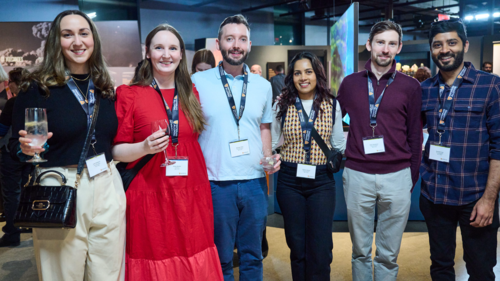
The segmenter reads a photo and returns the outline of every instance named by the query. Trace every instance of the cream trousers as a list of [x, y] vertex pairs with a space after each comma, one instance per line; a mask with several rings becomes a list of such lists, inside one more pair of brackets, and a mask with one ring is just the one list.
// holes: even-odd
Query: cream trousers
[[[121, 178], [112, 161], [109, 165], [110, 170], [97, 175], [93, 178], [89, 178], [87, 170], [83, 170], [79, 186], [77, 190], [77, 226], [73, 229], [47, 229], [39, 228], [33, 229], [33, 238], [39, 281], [77, 281], [86, 280], [105, 281], [124, 280], [125, 267], [124, 262], [126, 226], [126, 199]], [[40, 173], [49, 170], [57, 170], [66, 176], [68, 185], [74, 186], [76, 175], [76, 168], [68, 168], [57, 167], [53, 168], [40, 168]], [[60, 178], [57, 174], [48, 174], [41, 181], [41, 185], [61, 185]]]

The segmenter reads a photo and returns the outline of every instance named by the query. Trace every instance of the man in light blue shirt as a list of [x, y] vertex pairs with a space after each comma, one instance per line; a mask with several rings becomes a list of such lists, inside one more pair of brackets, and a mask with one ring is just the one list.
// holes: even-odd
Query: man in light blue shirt
[[[272, 152], [270, 125], [272, 121], [272, 89], [270, 83], [258, 75], [250, 73], [249, 68], [244, 63], [251, 49], [250, 30], [248, 23], [242, 15], [227, 17], [220, 25], [217, 46], [223, 56], [223, 62], [216, 68], [194, 74], [192, 80], [200, 95], [200, 100], [207, 125], [198, 139], [205, 158], [212, 191], [214, 213], [215, 243], [218, 250], [225, 281], [233, 281], [233, 252], [235, 241], [240, 259], [240, 280], [263, 280], [263, 275], [261, 243], [267, 215], [267, 184], [264, 171], [260, 161], [263, 155], [270, 156]], [[279, 162], [267, 173], [273, 173], [279, 170]]]

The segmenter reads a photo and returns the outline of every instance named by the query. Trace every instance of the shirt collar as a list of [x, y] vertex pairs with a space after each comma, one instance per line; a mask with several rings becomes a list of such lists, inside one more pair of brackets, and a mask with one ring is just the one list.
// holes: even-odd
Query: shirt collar
[[[382, 76], [382, 78], [389, 78], [396, 70], [396, 62], [394, 59], [391, 67], [389, 71]], [[372, 71], [371, 64], [371, 58], [366, 62], [365, 67], [366, 71], [367, 70], [374, 75]]]
[[[249, 69], [248, 65], [244, 64], [244, 72], [245, 70], [247, 74], [248, 72], [248, 82], [252, 81], [254, 79], [252, 73], [250, 73], [250, 69]], [[216, 78], [220, 80], [221, 78], [218, 64], [215, 68], [216, 71], [215, 72]], [[237, 79], [242, 79], [243, 81], [243, 75], [236, 76], [240, 78]], [[225, 71], [223, 72], [227, 75], [225, 76], [229, 76], [233, 77]]]
[[[478, 73], [478, 72], [475, 68], [471, 62], [464, 62], [464, 65], [467, 69], [463, 78], [463, 81], [468, 81], [466, 82], [474, 83], [475, 80]], [[441, 78], [440, 72], [438, 70], [438, 72], [432, 79], [432, 85], [435, 86], [439, 86], [439, 82], [444, 83]]]

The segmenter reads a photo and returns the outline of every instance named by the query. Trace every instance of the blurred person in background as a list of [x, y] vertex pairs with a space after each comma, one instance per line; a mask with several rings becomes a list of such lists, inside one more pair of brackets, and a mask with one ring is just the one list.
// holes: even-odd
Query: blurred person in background
[[20, 229], [14, 226], [14, 217], [19, 204], [21, 189], [21, 183], [27, 181], [22, 179], [22, 175], [28, 176], [30, 166], [11, 157], [10, 152], [7, 145], [12, 134], [11, 126], [12, 124], [12, 115], [17, 94], [22, 80], [23, 72], [27, 75], [27, 71], [20, 68], [16, 68], [9, 72], [9, 84], [12, 84], [13, 93], [13, 97], [6, 102], [3, 112], [0, 116], [0, 174], [1, 200], [3, 201], [6, 224], [1, 230], [5, 233], [0, 239], [0, 247], [17, 246], [20, 244]]
[[8, 80], [8, 75], [5, 70], [4, 70], [2, 65], [0, 63], [0, 92], [2, 92], [7, 88]]
[[215, 67], [216, 65], [215, 57], [211, 51], [207, 49], [201, 49], [197, 51], [196, 52], [193, 58], [191, 70], [191, 74], [193, 74], [200, 71], [204, 71]]
[[260, 65], [256, 64], [255, 64], [250, 68], [250, 72], [254, 74], [258, 74], [258, 75], [262, 76], [262, 69]]
[[431, 72], [429, 68], [427, 67], [420, 67], [415, 73], [414, 78], [418, 80], [421, 83], [427, 79], [431, 77]]
[[482, 71], [489, 73], [492, 73], [493, 69], [493, 64], [490, 62], [487, 61], [482, 64]]
[[285, 79], [284, 68], [282, 65], [278, 65], [275, 70], [275, 76], [270, 79], [271, 85], [272, 85], [273, 97], [273, 106], [277, 98], [280, 95], [282, 90], [285, 86]]

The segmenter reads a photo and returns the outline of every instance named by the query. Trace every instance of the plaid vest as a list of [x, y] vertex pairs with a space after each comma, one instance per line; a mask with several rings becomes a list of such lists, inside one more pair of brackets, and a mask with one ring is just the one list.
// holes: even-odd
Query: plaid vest
[[[288, 108], [285, 121], [283, 125], [282, 132], [284, 140], [280, 153], [283, 161], [295, 163], [305, 164], [305, 151], [303, 148], [303, 139], [302, 130], [295, 105], [290, 105]], [[318, 111], [318, 115], [313, 126], [331, 150], [332, 149], [330, 141], [333, 128], [333, 107], [331, 103], [331, 100], [327, 101], [324, 100], [321, 105], [322, 112]], [[311, 138], [311, 151], [310, 160], [312, 165], [326, 165], [326, 158], [323, 152], [314, 139], [315, 138]]]

